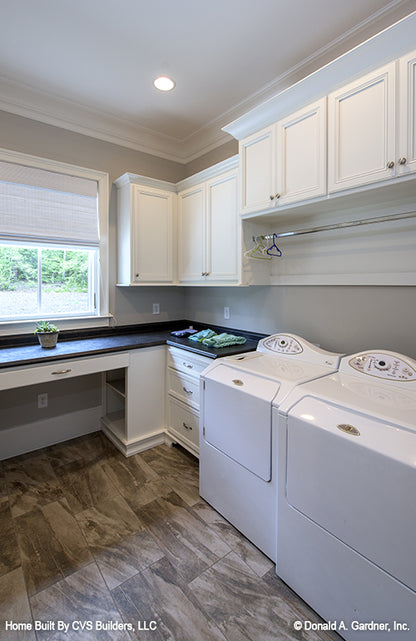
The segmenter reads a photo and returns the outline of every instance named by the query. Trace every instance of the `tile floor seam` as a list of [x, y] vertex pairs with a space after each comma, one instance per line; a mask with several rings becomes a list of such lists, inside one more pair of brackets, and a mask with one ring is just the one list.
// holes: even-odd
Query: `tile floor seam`
[[[253, 546], [204, 500], [199, 495], [195, 460], [177, 448], [157, 447], [135, 455], [139, 458], [136, 465], [132, 456], [125, 461], [112, 445], [107, 443], [104, 436], [97, 432], [83, 439], [71, 439], [67, 447], [63, 443], [30, 455], [26, 454], [24, 459], [17, 458], [24, 468], [25, 460], [29, 466], [32, 457], [45, 453], [63, 496], [45, 504], [39, 503], [40, 497], [35, 494], [36, 505], [44, 509], [57, 501], [64, 501], [81, 535], [82, 549], [86, 548], [91, 559], [85, 566], [74, 568], [70, 559], [70, 574], [59, 572], [60, 576], [48, 587], [29, 595], [27, 578], [23, 569], [23, 550], [19, 542], [17, 518], [11, 515], [14, 533], [19, 554], [20, 565], [18, 569], [21, 573], [31, 616], [41, 617], [43, 605], [48, 596], [48, 592], [37, 603], [38, 610], [34, 609], [35, 599], [45, 591], [59, 584], [59, 589], [66, 595], [67, 581], [79, 571], [81, 577], [85, 577], [84, 569], [94, 567], [93, 575], [97, 578], [97, 590], [96, 613], [100, 617], [101, 609], [101, 596], [109, 605], [109, 611], [122, 622], [127, 623], [129, 619], [129, 612], [123, 610], [123, 601], [116, 598], [116, 591], [120, 590], [128, 598], [134, 597], [134, 588], [124, 592], [127, 583], [132, 582], [132, 587], [140, 574], [143, 578], [142, 585], [154, 586], [156, 590], [155, 595], [164, 618], [163, 625], [171, 635], [172, 641], [182, 641], [181, 637], [171, 631], [180, 632], [180, 625], [185, 625], [186, 613], [171, 620], [172, 611], [167, 601], [165, 611], [163, 599], [171, 594], [174, 602], [179, 603], [177, 596], [183, 594], [195, 610], [201, 613], [200, 618], [191, 619], [195, 615], [189, 614], [189, 625], [203, 626], [205, 621], [210, 624], [203, 631], [202, 627], [189, 629], [202, 629], [204, 639], [210, 634], [211, 626], [213, 637], [231, 641], [236, 630], [228, 627], [227, 621], [232, 614], [225, 606], [224, 614], [227, 618], [214, 619], [215, 608], [210, 610], [207, 603], [201, 602], [200, 597], [209, 586], [214, 594], [221, 585], [226, 589], [227, 583], [227, 574], [231, 574], [234, 595], [241, 607], [252, 589], [258, 589], [260, 594], [267, 591], [271, 597], [276, 596], [276, 603], [281, 602], [286, 613], [286, 620], [291, 619], [293, 612], [293, 620], [307, 618], [310, 609], [293, 591], [288, 592], [283, 588], [284, 584], [276, 575], [271, 575], [272, 567], [264, 570], [263, 554]], [[137, 522], [140, 526], [140, 530], [133, 529], [132, 538], [142, 531], [146, 537], [134, 539], [131, 547], [126, 543], [130, 535], [125, 534], [126, 545], [118, 550], [111, 551], [111, 545], [103, 546], [104, 555], [107, 548], [110, 556], [104, 557], [104, 566], [100, 567], [98, 548], [94, 551], [94, 544], [88, 542], [88, 538], [77, 518], [80, 512], [76, 513], [69, 502], [68, 495], [57, 471], [70, 461], [79, 463], [81, 469], [90, 470], [96, 463], [111, 486], [111, 497], [105, 496], [103, 501], [114, 500], [113, 505], [118, 505], [120, 501], [127, 506], [128, 511], [120, 513], [120, 518], [126, 518], [125, 525], [120, 525], [120, 532]], [[162, 530], [160, 541], [150, 526], [161, 507], [160, 518], [168, 521], [172, 518], [173, 528], [177, 539], [187, 546], [186, 539], [190, 538], [189, 549], [193, 551], [188, 560], [185, 547], [181, 553], [181, 546], [170, 548], [165, 545]], [[271, 641], [271, 639], [284, 638], [294, 641], [299, 638], [288, 622], [282, 624], [271, 638], [268, 632], [271, 628], [273, 619], [266, 619], [267, 626], [259, 629], [261, 641]], [[126, 487], [126, 494], [122, 493], [122, 484], [134, 479], [143, 479], [134, 486], [138, 491], [153, 482], [152, 490], [141, 493], [138, 502], [130, 501], [127, 497], [129, 493], [134, 497], [131, 486]], [[153, 595], [147, 595], [144, 601], [137, 604], [137, 608], [150, 607], [150, 614], [157, 615], [157, 611], [151, 607]], [[142, 563], [138, 570], [111, 589], [111, 571], [116, 581], [118, 576], [123, 580], [123, 574], [136, 569]], [[317, 641], [332, 641], [341, 638], [336, 635], [322, 633], [312, 637]], [[113, 481], [110, 473], [111, 463], [120, 464], [118, 477], [120, 484]], [[93, 474], [90, 488], [86, 482], [87, 502], [92, 497], [97, 478]], [[142, 632], [138, 637], [138, 631], [132, 632], [127, 631], [126, 636], [132, 641], [144, 638]], [[246, 583], [241, 575], [241, 586], [238, 580], [240, 567], [246, 568], [248, 578]], [[145, 509], [150, 503], [154, 503], [154, 507], [147, 511], [147, 518], [143, 519], [140, 514], [141, 508]], [[7, 498], [9, 509], [11, 510], [10, 482], [6, 482]], [[151, 544], [143, 555], [142, 548], [143, 544], [147, 545], [147, 537], [156, 544], [154, 549]], [[247, 639], [252, 638], [253, 628], [257, 624], [255, 619], [251, 621]], [[178, 492], [178, 484], [181, 480], [181, 474], [184, 481], [183, 498]], [[198, 587], [199, 597], [193, 592], [192, 583], [201, 580]], [[46, 510], [54, 518], [59, 517], [59, 509]], [[63, 529], [53, 528], [51, 536], [59, 536]], [[105, 578], [105, 565], [108, 561], [110, 570], [109, 579]], [[249, 620], [244, 618], [234, 623], [244, 627]], [[226, 558], [234, 554], [235, 563], [227, 565]], [[44, 638], [43, 634], [34, 632], [34, 637], [39, 641]], [[35, 476], [31, 479], [38, 480], [38, 467], [34, 466]], [[168, 590], [169, 576], [174, 577], [174, 582]], [[164, 574], [169, 565], [172, 569], [173, 575]], [[150, 498], [153, 492], [155, 497], [142, 504], [141, 500]], [[161, 556], [152, 560], [154, 550]], [[187, 570], [181, 571], [182, 565], [189, 563]], [[217, 573], [214, 566], [224, 564]], [[217, 589], [215, 581], [223, 577]], [[128, 514], [129, 510], [136, 519], [131, 520]], [[158, 508], [156, 501], [165, 501]], [[147, 474], [146, 465], [153, 471]], [[55, 617], [59, 619], [59, 608]], [[94, 611], [94, 601], [92, 601], [92, 611]], [[193, 579], [188, 578], [197, 572]], [[181, 521], [181, 514], [186, 518]], [[87, 600], [90, 593], [85, 593]], [[172, 490], [168, 495], [163, 493]], [[197, 495], [198, 499], [191, 503]], [[278, 579], [274, 583], [273, 576]], [[247, 615], [251, 619], [252, 612]], [[202, 536], [207, 531], [207, 537]], [[173, 627], [169, 629], [170, 621]], [[94, 592], [90, 597], [94, 599]], [[229, 550], [224, 553], [225, 547]], [[84, 585], [88, 586], [88, 580]]]

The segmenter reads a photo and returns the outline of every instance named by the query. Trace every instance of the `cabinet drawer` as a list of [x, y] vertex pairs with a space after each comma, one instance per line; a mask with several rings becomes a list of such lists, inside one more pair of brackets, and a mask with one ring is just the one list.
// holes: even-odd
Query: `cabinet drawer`
[[31, 365], [2, 369], [0, 372], [0, 390], [15, 388], [20, 387], [57, 380], [85, 375], [128, 366], [129, 362], [129, 355], [126, 353], [120, 353], [103, 356], [97, 356], [81, 359], [72, 359], [58, 360], [53, 363], [41, 365]]
[[199, 374], [212, 362], [212, 359], [200, 356], [188, 351], [169, 347], [168, 350], [168, 366], [199, 378]]
[[200, 394], [199, 377], [197, 378], [188, 375], [181, 371], [168, 368], [168, 391], [184, 402], [198, 409], [199, 409], [199, 398]]
[[194, 446], [198, 447], [199, 443], [199, 414], [194, 410], [184, 405], [169, 395], [168, 400], [168, 430], [179, 435], [185, 442], [187, 441], [191, 442]]

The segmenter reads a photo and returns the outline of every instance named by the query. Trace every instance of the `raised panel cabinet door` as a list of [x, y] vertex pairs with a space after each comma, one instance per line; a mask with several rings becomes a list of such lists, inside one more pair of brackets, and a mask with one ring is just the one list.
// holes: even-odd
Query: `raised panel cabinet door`
[[239, 157], [241, 176], [241, 214], [247, 214], [273, 207], [276, 203], [275, 196], [276, 191], [275, 184], [275, 126], [273, 125], [262, 130], [241, 141], [239, 147]]
[[238, 249], [240, 241], [238, 213], [237, 208], [237, 171], [231, 171], [208, 182], [206, 186], [207, 200], [207, 229], [206, 233], [207, 245], [207, 282], [235, 282], [239, 280], [238, 267]]
[[277, 191], [280, 195], [279, 200], [279, 205], [324, 195], [326, 191], [327, 143], [326, 130], [327, 126], [326, 117], [326, 97], [313, 104], [293, 114], [277, 123], [277, 174], [278, 178]]
[[189, 282], [204, 281], [206, 269], [205, 240], [205, 188], [202, 183], [179, 194], [178, 229], [178, 249], [179, 281], [184, 282]]
[[173, 282], [173, 193], [161, 191], [148, 187], [133, 185], [133, 223], [134, 227], [133, 240], [133, 268], [132, 282]]
[[391, 63], [364, 77], [328, 95], [328, 191], [332, 192], [351, 188], [395, 177], [395, 63]]
[[399, 134], [399, 142], [396, 155], [397, 169], [399, 175], [410, 173], [416, 171], [416, 51], [413, 52], [407, 56], [400, 59], [400, 111]]

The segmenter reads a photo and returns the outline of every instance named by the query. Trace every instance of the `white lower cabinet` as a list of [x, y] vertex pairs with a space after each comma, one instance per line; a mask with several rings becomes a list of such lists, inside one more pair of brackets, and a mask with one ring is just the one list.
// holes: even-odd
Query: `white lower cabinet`
[[200, 374], [213, 360], [205, 357], [173, 347], [168, 347], [167, 366], [167, 434], [169, 441], [178, 443], [197, 457], [199, 454], [199, 402]]
[[164, 405], [166, 356], [165, 345], [154, 347], [148, 347], [129, 351], [128, 366], [114, 371], [108, 371], [103, 376], [103, 393], [104, 415], [102, 419], [102, 426], [105, 433], [121, 452], [128, 456], [163, 443], [165, 431], [165, 410]]
[[198, 457], [199, 451], [199, 412], [170, 396], [168, 398], [168, 434], [173, 440], [178, 442]]

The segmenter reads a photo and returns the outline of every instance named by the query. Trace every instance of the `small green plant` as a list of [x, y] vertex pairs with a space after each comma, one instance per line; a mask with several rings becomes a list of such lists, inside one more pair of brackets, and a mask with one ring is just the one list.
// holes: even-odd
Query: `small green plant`
[[52, 323], [48, 321], [38, 321], [36, 325], [35, 334], [41, 332], [54, 333], [59, 331], [57, 327]]

